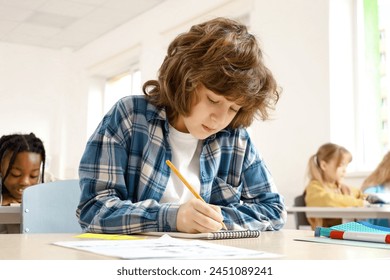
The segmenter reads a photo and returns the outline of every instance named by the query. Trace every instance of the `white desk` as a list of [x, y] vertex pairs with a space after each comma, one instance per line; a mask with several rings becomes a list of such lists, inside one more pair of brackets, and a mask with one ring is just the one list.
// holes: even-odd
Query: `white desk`
[[20, 205], [16, 205], [18, 206], [0, 206], [0, 224], [20, 224], [21, 222], [21, 215], [20, 211], [21, 211]]
[[[314, 237], [314, 231], [298, 230], [289, 230], [287, 229], [276, 232], [263, 232], [259, 238], [219, 240], [211, 241], [206, 241], [219, 244], [262, 251], [282, 255], [282, 257], [276, 259], [289, 260], [314, 260], [359, 259], [361, 260], [390, 258], [390, 250], [333, 244], [328, 244], [298, 241], [294, 240], [295, 238]], [[116, 259], [110, 257], [53, 245], [50, 243], [58, 241], [79, 240], [75, 234], [0, 234], [0, 260], [72, 260], [87, 259], [91, 260]]]
[[367, 207], [304, 207], [288, 207], [287, 212], [291, 214], [298, 212], [305, 212], [307, 217], [318, 218], [342, 218], [343, 222], [352, 221], [356, 219], [381, 218], [390, 219], [390, 205], [379, 207], [380, 206]]

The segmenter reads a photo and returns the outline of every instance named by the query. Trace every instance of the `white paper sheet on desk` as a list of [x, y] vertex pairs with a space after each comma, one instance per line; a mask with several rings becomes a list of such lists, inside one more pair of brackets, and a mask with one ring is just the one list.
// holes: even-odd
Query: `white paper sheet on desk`
[[131, 240], [89, 240], [56, 242], [52, 244], [56, 245], [81, 250], [103, 255], [125, 259], [272, 259], [282, 256], [275, 254], [265, 252], [215, 244], [208, 242], [196, 240], [185, 240], [173, 238], [168, 236], [164, 236], [157, 239]]

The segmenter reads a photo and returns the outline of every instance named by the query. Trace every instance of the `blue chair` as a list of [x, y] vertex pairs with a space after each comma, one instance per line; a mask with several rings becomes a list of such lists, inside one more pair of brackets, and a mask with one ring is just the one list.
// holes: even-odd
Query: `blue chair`
[[76, 216], [76, 209], [79, 202], [81, 191], [80, 192], [79, 180], [63, 180], [40, 184], [32, 186], [24, 190], [22, 198], [21, 210], [22, 212], [21, 233], [81, 233], [82, 231]]

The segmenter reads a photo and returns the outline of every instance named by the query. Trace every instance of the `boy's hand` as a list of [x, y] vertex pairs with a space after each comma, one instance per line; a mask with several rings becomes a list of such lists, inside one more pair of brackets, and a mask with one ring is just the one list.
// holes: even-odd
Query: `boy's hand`
[[220, 207], [214, 205], [208, 204], [196, 198], [194, 198], [180, 206], [178, 211], [177, 218], [177, 230], [181, 232], [193, 233], [206, 232], [212, 232], [219, 231], [222, 227], [223, 216], [222, 216]]

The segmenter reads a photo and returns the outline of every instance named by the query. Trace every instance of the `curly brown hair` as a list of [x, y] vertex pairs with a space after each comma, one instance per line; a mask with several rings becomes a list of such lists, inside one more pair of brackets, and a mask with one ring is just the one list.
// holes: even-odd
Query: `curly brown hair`
[[191, 106], [196, 103], [196, 88], [201, 84], [215, 93], [224, 96], [228, 101], [233, 101], [242, 107], [228, 127], [235, 128], [242, 126], [248, 127], [257, 115], [263, 120], [269, 119], [269, 110], [274, 108], [279, 99], [280, 91], [270, 70], [264, 65], [262, 52], [255, 37], [249, 33], [246, 26], [226, 18], [217, 18], [197, 25], [192, 26], [188, 32], [178, 35], [171, 43], [168, 48], [167, 54], [159, 70], [158, 80], [150, 80], [144, 83], [143, 91], [152, 104], [159, 107], [166, 107], [169, 119], [174, 122], [179, 115], [188, 116], [191, 110]]

